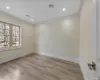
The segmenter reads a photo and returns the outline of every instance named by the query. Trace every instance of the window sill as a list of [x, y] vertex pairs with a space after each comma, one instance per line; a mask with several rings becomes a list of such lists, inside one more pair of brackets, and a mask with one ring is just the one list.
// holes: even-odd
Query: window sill
[[2, 48], [1, 47], [0, 52], [3, 51], [8, 51], [12, 50], [21, 49], [21, 47], [11, 47], [9, 48]]

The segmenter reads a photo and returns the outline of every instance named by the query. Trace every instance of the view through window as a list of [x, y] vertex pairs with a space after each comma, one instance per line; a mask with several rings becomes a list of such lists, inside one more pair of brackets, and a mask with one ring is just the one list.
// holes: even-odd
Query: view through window
[[20, 26], [15, 25], [4, 22], [0, 21], [0, 48], [4, 48], [13, 47], [19, 47], [20, 45]]

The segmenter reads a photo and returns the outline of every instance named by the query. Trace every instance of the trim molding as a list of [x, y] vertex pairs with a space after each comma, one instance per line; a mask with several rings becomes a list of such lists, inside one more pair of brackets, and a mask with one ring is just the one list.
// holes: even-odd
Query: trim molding
[[[18, 58], [23, 57], [32, 53], [27, 54], [23, 54], [17, 53], [19, 54], [11, 54], [0, 58], [0, 64], [13, 60]], [[78, 61], [78, 59], [73, 59], [66, 57], [56, 56], [45, 53], [39, 52], [41, 53], [35, 53], [38, 54], [51, 57], [63, 60], [72, 62], [76, 63], [80, 63]]]
[[73, 62], [79, 64], [79, 63], [78, 59], [74, 59], [66, 57], [57, 56], [48, 54], [49, 53], [38, 52], [40, 53], [36, 53], [38, 54], [46, 56], [55, 58], [67, 61]]
[[10, 54], [4, 57], [0, 57], [0, 64], [13, 60], [18, 58], [23, 57], [32, 53], [27, 54], [23, 54], [19, 53], [17, 54]]
[[79, 61], [79, 65], [84, 78], [84, 80], [88, 80], [88, 79], [84, 73], [84, 71], [83, 71], [81, 63]]

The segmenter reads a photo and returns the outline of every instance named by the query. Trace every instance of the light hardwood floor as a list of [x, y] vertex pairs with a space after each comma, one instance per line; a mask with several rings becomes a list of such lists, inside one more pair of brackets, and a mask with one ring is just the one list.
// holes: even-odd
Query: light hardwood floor
[[65, 61], [49, 57], [40, 55], [32, 54], [29, 55], [21, 58], [19, 58], [15, 60], [10, 61], [6, 63], [0, 65], [0, 80], [83, 80], [82, 73], [81, 73], [79, 65], [68, 61]]

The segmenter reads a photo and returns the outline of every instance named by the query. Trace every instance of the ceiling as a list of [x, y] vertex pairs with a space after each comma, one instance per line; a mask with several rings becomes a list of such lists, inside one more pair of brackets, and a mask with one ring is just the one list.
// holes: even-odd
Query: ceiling
[[[72, 15], [78, 12], [80, 8], [80, 0], [0, 0], [0, 10], [8, 13], [14, 16], [22, 19], [29, 22], [34, 24], [35, 23], [39, 23], [52, 20], [56, 19], [70, 15]], [[47, 6], [51, 4], [55, 5], [54, 6], [53, 8], [50, 8]], [[7, 8], [7, 6], [11, 9], [7, 10], [6, 6]], [[63, 9], [64, 8], [67, 10], [63, 11]], [[25, 16], [27, 15], [30, 15], [30, 17]]]

